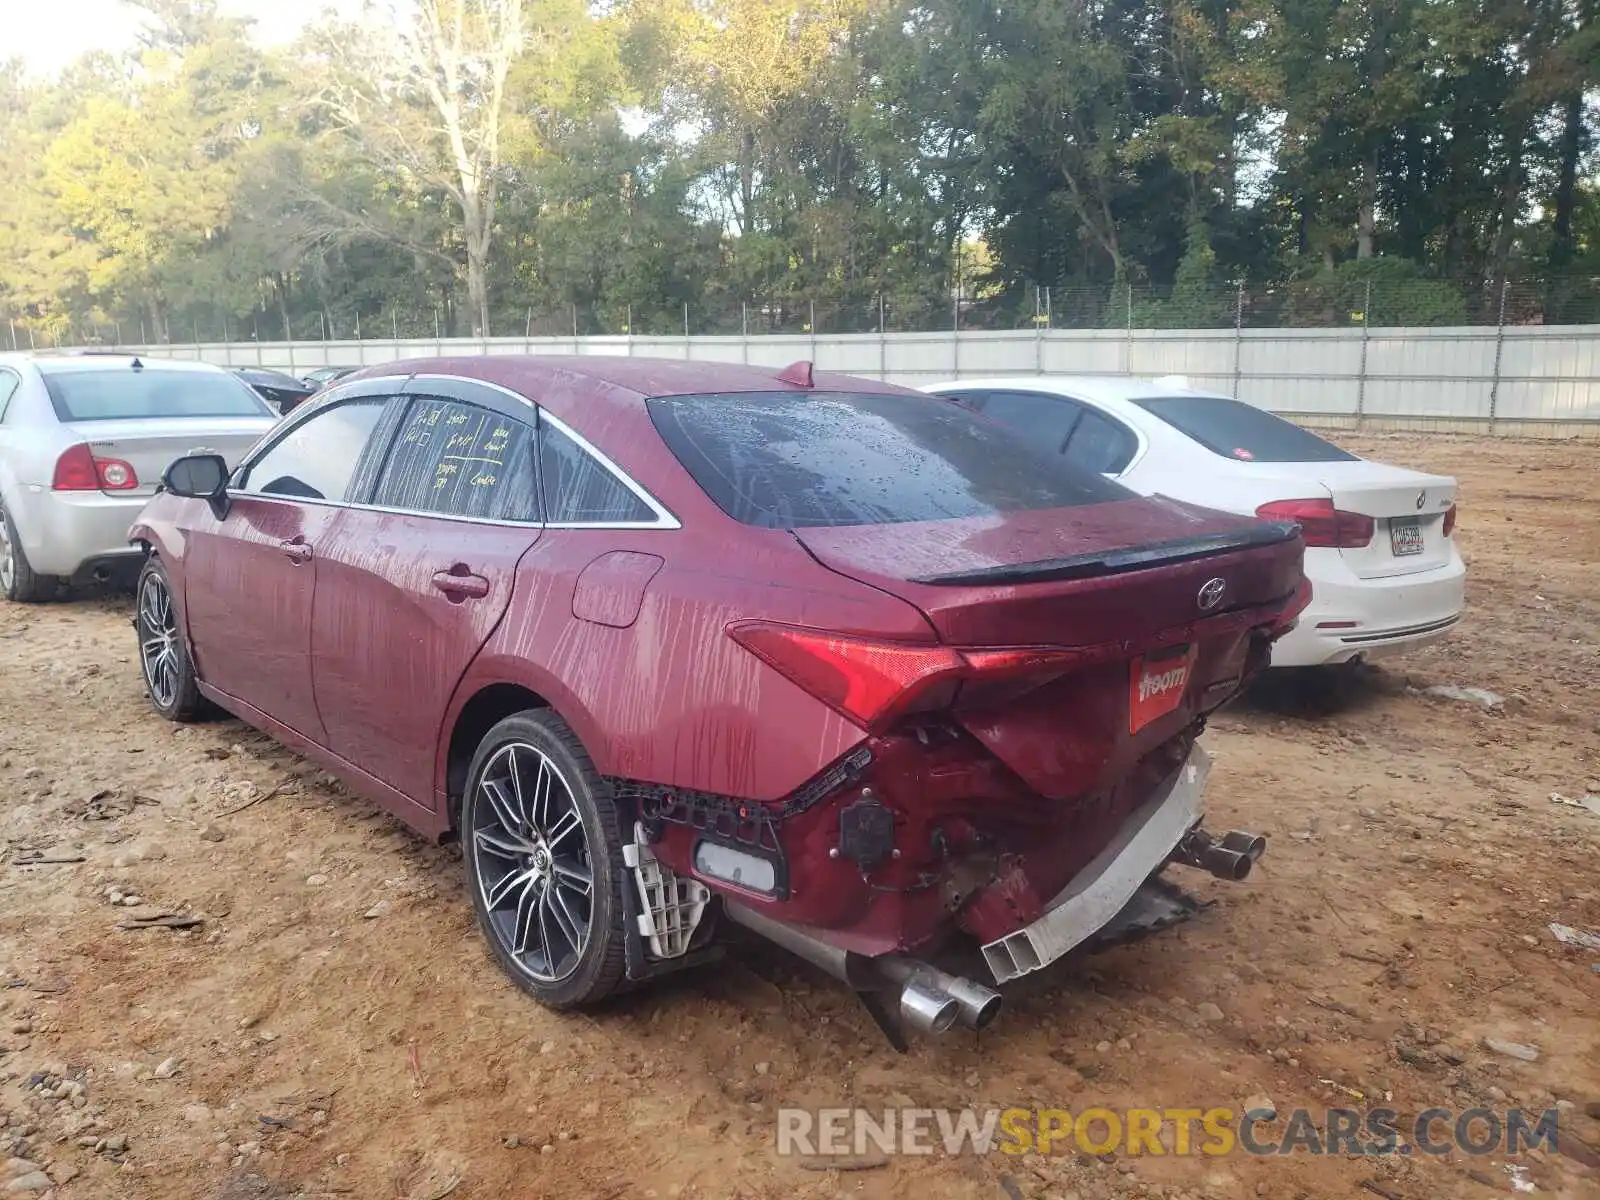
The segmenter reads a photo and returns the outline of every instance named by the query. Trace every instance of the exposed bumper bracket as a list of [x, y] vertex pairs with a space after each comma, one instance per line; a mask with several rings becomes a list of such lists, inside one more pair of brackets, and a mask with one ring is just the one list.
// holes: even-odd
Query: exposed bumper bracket
[[981, 947], [994, 979], [1001, 983], [1043, 968], [1106, 928], [1129, 904], [1146, 880], [1168, 862], [1179, 843], [1200, 818], [1205, 781], [1210, 769], [1210, 756], [1197, 743], [1169, 783], [1125, 823], [1115, 839], [1073, 879], [1036, 922]]

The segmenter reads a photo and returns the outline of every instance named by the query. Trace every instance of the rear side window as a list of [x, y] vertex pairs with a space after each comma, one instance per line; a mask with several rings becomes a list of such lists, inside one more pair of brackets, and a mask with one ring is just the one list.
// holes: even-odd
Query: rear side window
[[10, 371], [0, 370], [0, 421], [3, 421], [8, 410], [12, 398], [20, 385], [20, 378]]
[[540, 425], [540, 471], [545, 510], [549, 522], [559, 524], [654, 523], [658, 518], [653, 509], [571, 438], [547, 420]]
[[77, 369], [44, 373], [44, 381], [58, 419], [64, 422], [152, 418], [272, 416], [276, 414], [248, 385], [228, 372], [166, 370], [150, 367], [119, 367], [100, 370]]
[[1215, 453], [1237, 461], [1281, 462], [1310, 462], [1349, 461], [1356, 457], [1298, 426], [1244, 402], [1224, 397], [1187, 396], [1136, 399], [1131, 401]]
[[285, 434], [250, 466], [242, 481], [243, 490], [272, 495], [339, 502], [347, 499], [354, 472], [388, 402], [383, 396], [355, 399], [320, 411]]
[[682, 465], [721, 509], [744, 524], [781, 529], [941, 520], [1076, 506], [1131, 498], [1133, 492], [1057, 457], [1038, 455], [997, 424], [949, 402], [925, 395], [781, 392], [715, 394], [651, 399], [647, 405], [658, 431]]
[[533, 458], [534, 432], [530, 426], [474, 405], [442, 399], [422, 398], [413, 402], [381, 474], [372, 502], [380, 506], [450, 515], [514, 521], [538, 521], [539, 515]]

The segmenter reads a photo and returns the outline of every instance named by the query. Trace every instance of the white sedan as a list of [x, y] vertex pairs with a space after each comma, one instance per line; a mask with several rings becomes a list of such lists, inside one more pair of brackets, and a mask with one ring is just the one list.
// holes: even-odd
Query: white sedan
[[1129, 377], [1016, 376], [938, 384], [924, 389], [982, 412], [1010, 428], [1034, 448], [1106, 475], [1143, 494], [1158, 494], [1232, 512], [1300, 523], [1306, 540], [1305, 571], [1313, 586], [1313, 600], [1295, 630], [1274, 645], [1273, 666], [1309, 666], [1341, 663], [1409, 648], [1439, 638], [1460, 621], [1466, 571], [1454, 540], [1456, 480], [1363, 460], [1296, 425], [1237, 399]]

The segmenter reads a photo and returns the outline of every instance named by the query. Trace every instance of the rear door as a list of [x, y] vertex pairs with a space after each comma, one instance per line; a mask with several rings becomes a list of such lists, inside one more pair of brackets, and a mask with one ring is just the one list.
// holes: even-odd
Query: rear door
[[376, 382], [372, 394], [353, 394], [288, 426], [237, 472], [230, 486], [228, 511], [220, 520], [204, 505], [187, 506], [194, 518], [186, 532], [184, 602], [186, 621], [200, 677], [229, 696], [241, 700], [313, 741], [326, 741], [313, 694], [309, 655], [317, 554], [342, 505], [372, 469], [375, 435], [395, 403]]
[[444, 714], [459, 679], [507, 610], [519, 560], [542, 534], [542, 515], [536, 478], [536, 410], [492, 389], [465, 381], [416, 379], [407, 385], [406, 406], [369, 495], [338, 514], [319, 547], [310, 654], [318, 706], [332, 750], [430, 810], [437, 741]]

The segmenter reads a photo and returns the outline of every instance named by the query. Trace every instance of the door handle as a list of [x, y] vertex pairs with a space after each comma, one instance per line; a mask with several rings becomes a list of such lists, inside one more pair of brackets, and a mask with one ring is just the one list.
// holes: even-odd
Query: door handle
[[453, 570], [436, 572], [431, 579], [432, 585], [435, 589], [445, 593], [451, 600], [458, 600], [462, 598], [484, 598], [490, 593], [490, 583], [485, 577], [465, 571], [458, 573]]
[[279, 542], [279, 547], [293, 564], [299, 565], [310, 561], [313, 555], [312, 547], [301, 538]]

